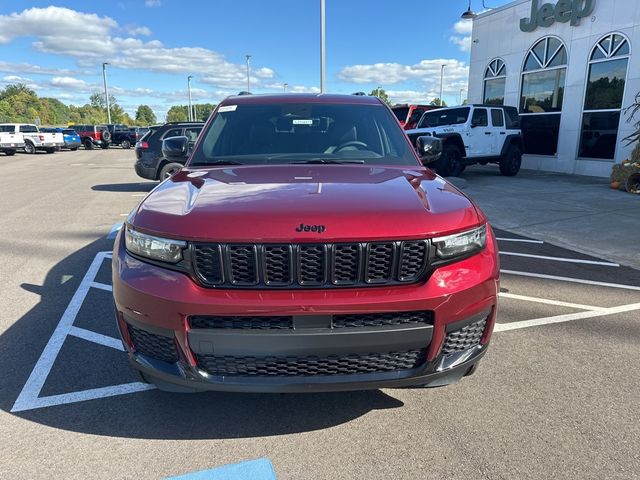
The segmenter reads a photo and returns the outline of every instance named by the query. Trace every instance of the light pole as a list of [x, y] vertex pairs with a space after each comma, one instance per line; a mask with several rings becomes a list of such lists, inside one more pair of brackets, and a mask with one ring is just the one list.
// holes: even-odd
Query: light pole
[[189, 104], [188, 109], [188, 118], [189, 122], [194, 120], [193, 115], [192, 103], [191, 86], [191, 79], [193, 78], [190, 74], [187, 78], [188, 82], [188, 100]]
[[444, 70], [446, 65], [442, 64], [441, 66], [441, 70], [440, 89], [440, 104], [439, 106], [443, 107], [443, 80]]
[[325, 58], [325, 0], [320, 0], [320, 53], [321, 57], [320, 62], [320, 92], [324, 94], [325, 86], [325, 65], [326, 67]]
[[288, 83], [284, 83], [283, 86], [283, 92], [286, 93], [288, 85]]
[[459, 105], [462, 105], [462, 94], [463, 96], [464, 89], [461, 88], [460, 91]]
[[376, 95], [379, 99], [380, 97], [380, 92], [382, 87], [380, 86], [378, 86], [376, 91]]
[[252, 56], [248, 54], [246, 56], [245, 54], [246, 60], [246, 67], [247, 85], [247, 92], [250, 92], [250, 59]]
[[105, 99], [107, 112], [108, 120], [107, 124], [111, 124], [110, 107], [110, 106], [107, 83], [106, 74], [106, 66], [110, 64], [106, 62], [102, 64], [103, 70], [103, 79], [104, 85]]

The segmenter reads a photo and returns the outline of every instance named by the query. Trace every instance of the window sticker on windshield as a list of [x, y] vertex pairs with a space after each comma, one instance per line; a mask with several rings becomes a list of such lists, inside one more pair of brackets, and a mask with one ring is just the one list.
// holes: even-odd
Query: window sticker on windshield
[[236, 110], [237, 109], [237, 105], [227, 105], [219, 108], [218, 111], [220, 113], [227, 112], [231, 112]]
[[292, 125], [313, 125], [313, 120], [311, 119], [293, 119], [292, 123], [294, 124]]

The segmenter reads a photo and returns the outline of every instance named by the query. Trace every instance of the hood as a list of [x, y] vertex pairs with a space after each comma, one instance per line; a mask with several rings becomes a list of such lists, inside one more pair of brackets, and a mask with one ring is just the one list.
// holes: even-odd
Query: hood
[[145, 198], [128, 220], [134, 227], [149, 233], [180, 239], [228, 242], [294, 242], [411, 239], [440, 235], [472, 227], [482, 221], [471, 201], [450, 184], [426, 169], [418, 166], [414, 169], [357, 165], [287, 165], [283, 166], [246, 166], [185, 170], [162, 183]]

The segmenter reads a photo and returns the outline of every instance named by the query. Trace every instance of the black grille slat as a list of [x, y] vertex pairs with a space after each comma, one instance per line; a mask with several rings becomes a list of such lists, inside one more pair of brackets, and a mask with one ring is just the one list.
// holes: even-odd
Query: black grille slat
[[429, 267], [430, 250], [428, 240], [412, 240], [363, 243], [309, 244], [194, 244], [191, 253], [195, 277], [203, 285], [209, 287], [264, 288], [329, 288], [357, 286], [376, 286], [414, 283], [423, 280]]
[[476, 346], [479, 345], [484, 332], [487, 320], [485, 319], [470, 324], [458, 330], [448, 333], [441, 352], [445, 355], [462, 351], [467, 350]]
[[289, 285], [292, 281], [291, 275], [292, 273], [292, 259], [290, 246], [286, 245], [266, 245], [264, 248], [264, 282], [268, 285]]
[[274, 356], [261, 357], [243, 356], [231, 356], [197, 355], [198, 366], [211, 375], [222, 376], [277, 377], [347, 375], [388, 372], [413, 369], [425, 363], [426, 359], [426, 351], [422, 349], [399, 352], [378, 353], [299, 357], [293, 356], [280, 357]]
[[425, 269], [428, 258], [428, 254], [427, 245], [423, 242], [409, 242], [409, 241], [402, 244], [402, 250], [398, 276], [399, 280], [404, 281], [414, 280], [420, 276]]
[[128, 324], [129, 334], [133, 342], [136, 352], [166, 362], [173, 363], [178, 360], [178, 356], [174, 338], [155, 334]]
[[236, 285], [254, 285], [258, 283], [257, 272], [257, 257], [256, 246], [252, 245], [233, 245], [228, 247], [229, 267], [229, 272], [232, 283]]
[[393, 255], [395, 247], [393, 243], [375, 243], [368, 246], [366, 261], [366, 266], [365, 281], [369, 283], [385, 283], [391, 280], [392, 274], [394, 255]]
[[326, 248], [322, 245], [300, 245], [298, 248], [298, 280], [301, 285], [321, 285], [325, 283], [326, 273]]
[[413, 311], [411, 312], [405, 312], [354, 314], [342, 314], [334, 315], [332, 324], [335, 329], [343, 328], [376, 327], [392, 326], [411, 325], [427, 325], [432, 324], [433, 314], [431, 311]]
[[293, 329], [293, 318], [290, 316], [274, 316], [270, 317], [264, 316], [253, 316], [249, 317], [235, 316], [192, 316], [189, 320], [190, 327], [194, 329], [215, 329], [264, 330], [268, 330]]

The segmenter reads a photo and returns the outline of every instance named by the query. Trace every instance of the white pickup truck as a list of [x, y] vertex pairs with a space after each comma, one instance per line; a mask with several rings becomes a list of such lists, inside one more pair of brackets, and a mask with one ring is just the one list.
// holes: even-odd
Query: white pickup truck
[[62, 133], [50, 133], [40, 132], [37, 126], [32, 124], [8, 123], [0, 124], [0, 131], [17, 134], [21, 134], [24, 139], [24, 148], [25, 153], [32, 154], [38, 150], [42, 150], [48, 153], [53, 153], [64, 145], [64, 138]]
[[14, 133], [7, 131], [3, 130], [3, 127], [0, 127], [0, 152], [6, 153], [4, 154], [10, 156], [15, 154], [16, 150], [23, 149], [25, 145], [23, 135], [19, 133]]

